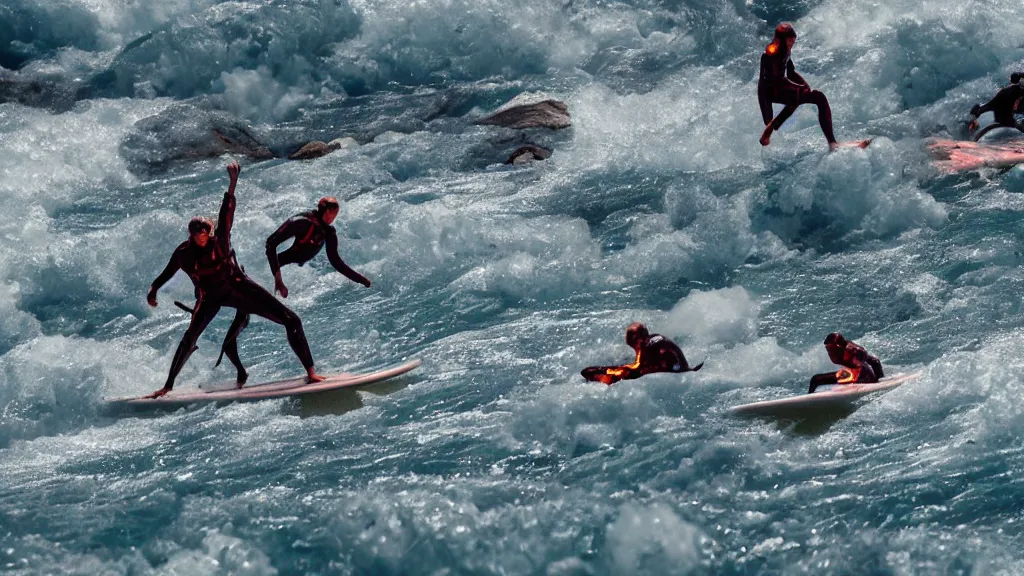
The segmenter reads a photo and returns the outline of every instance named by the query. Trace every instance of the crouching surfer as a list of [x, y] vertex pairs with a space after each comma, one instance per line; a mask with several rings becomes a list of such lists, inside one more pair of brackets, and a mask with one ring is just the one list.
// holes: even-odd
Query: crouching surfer
[[[285, 221], [266, 241], [266, 254], [275, 282], [275, 291], [287, 298], [289, 291], [282, 278], [281, 267], [290, 264], [304, 265], [315, 257], [325, 246], [328, 259], [333, 267], [351, 281], [370, 287], [371, 281], [347, 265], [339, 255], [337, 232], [333, 225], [340, 211], [340, 203], [334, 197], [323, 197], [318, 202], [316, 209], [298, 214]], [[222, 346], [216, 365], [221, 363], [222, 357], [226, 356], [235, 367], [238, 375], [237, 384], [240, 389], [246, 381], [247, 375], [238, 353], [237, 338], [248, 325], [250, 313], [240, 308], [230, 326]], [[290, 239], [294, 242], [282, 253], [277, 252], [278, 247]]]
[[700, 370], [703, 363], [690, 367], [681, 349], [674, 343], [660, 334], [651, 334], [643, 323], [633, 323], [627, 328], [625, 336], [626, 344], [633, 348], [636, 354], [635, 360], [632, 364], [613, 366], [596, 366], [583, 369], [580, 374], [586, 379], [610, 385], [621, 380], [635, 379], [647, 374], [663, 372], [680, 373]]
[[1024, 73], [1013, 73], [1010, 78], [1010, 84], [999, 90], [990, 101], [982, 105], [975, 104], [970, 111], [972, 118], [969, 125], [969, 130], [973, 131], [978, 129], [978, 117], [985, 112], [992, 112], [995, 121], [973, 134], [972, 139], [976, 142], [989, 131], [998, 128], [1011, 128], [1024, 131], [1024, 127], [1016, 121], [1015, 114], [1024, 113], [1024, 109], [1019, 108], [1024, 94]]
[[865, 383], [875, 383], [884, 376], [882, 365], [878, 358], [867, 352], [865, 348], [853, 342], [846, 340], [841, 333], [831, 333], [824, 339], [824, 344], [829, 357], [832, 362], [843, 367], [839, 371], [815, 375], [811, 379], [808, 394], [813, 393], [818, 386], [832, 384]]

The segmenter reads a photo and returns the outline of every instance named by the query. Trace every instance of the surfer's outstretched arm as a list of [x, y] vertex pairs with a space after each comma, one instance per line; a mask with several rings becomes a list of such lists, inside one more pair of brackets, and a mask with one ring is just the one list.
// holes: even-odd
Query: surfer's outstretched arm
[[180, 262], [179, 253], [185, 245], [184, 243], [175, 250], [165, 268], [152, 283], [147, 294], [147, 302], [152, 306], [157, 306], [157, 301], [156, 296], [159, 289], [169, 281], [180, 268]]
[[336, 232], [333, 227], [330, 227], [326, 235], [326, 244], [328, 259], [334, 268], [353, 282], [359, 283], [367, 287], [371, 285], [370, 280], [350, 267], [342, 260], [338, 251], [338, 241]]
[[758, 101], [764, 124], [767, 126], [772, 122], [773, 116], [773, 109], [769, 94], [770, 76], [767, 58], [770, 57], [766, 54], [762, 54], [761, 58], [758, 85]]
[[787, 63], [786, 75], [787, 79], [792, 81], [796, 86], [801, 87], [810, 88], [807, 82], [800, 74], [796, 72], [794, 63], [790, 59]]
[[215, 239], [225, 255], [230, 251], [230, 236], [232, 229], [236, 202], [234, 193], [241, 168], [237, 162], [232, 162], [227, 166], [227, 170], [230, 180], [229, 186], [223, 199], [218, 217], [217, 227], [215, 231]]

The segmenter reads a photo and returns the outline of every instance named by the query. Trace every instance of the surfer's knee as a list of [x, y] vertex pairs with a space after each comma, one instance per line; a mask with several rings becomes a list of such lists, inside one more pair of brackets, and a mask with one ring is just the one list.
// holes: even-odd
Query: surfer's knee
[[825, 94], [818, 90], [811, 90], [808, 95], [807, 101], [818, 106], [828, 106], [828, 100]]

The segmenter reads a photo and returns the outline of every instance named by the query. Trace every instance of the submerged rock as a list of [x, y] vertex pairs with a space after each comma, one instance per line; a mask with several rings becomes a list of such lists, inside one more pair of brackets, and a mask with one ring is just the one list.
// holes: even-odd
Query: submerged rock
[[517, 96], [501, 107], [497, 111], [473, 123], [480, 125], [496, 125], [515, 129], [544, 128], [559, 129], [571, 126], [571, 121], [567, 105], [563, 102], [539, 93], [525, 93]]
[[298, 150], [289, 155], [287, 159], [294, 160], [302, 160], [318, 158], [337, 150], [344, 148], [349, 148], [358, 147], [358, 142], [349, 136], [344, 138], [335, 139], [328, 143], [320, 141], [311, 141], [304, 145]]
[[318, 158], [327, 154], [332, 150], [327, 143], [320, 141], [313, 141], [304, 145], [298, 150], [289, 155], [287, 159], [294, 160], [302, 160]]
[[0, 104], [7, 102], [13, 102], [31, 107], [48, 109], [55, 112], [63, 112], [72, 108], [77, 99], [81, 86], [73, 82], [52, 79], [23, 73], [6, 71], [0, 68]]
[[121, 143], [121, 153], [134, 173], [144, 175], [151, 175], [165, 171], [177, 163], [217, 157], [227, 153], [241, 155], [253, 160], [267, 160], [275, 157], [268, 147], [255, 135], [251, 127], [241, 120], [223, 111], [207, 110], [188, 104], [176, 104], [156, 115], [139, 120]]
[[332, 150], [355, 148], [359, 146], [359, 144], [353, 137], [346, 137], [342, 138], [338, 138], [333, 140], [328, 143], [328, 147]]
[[524, 164], [531, 161], [538, 160], [545, 160], [551, 156], [552, 151], [542, 147], [534, 145], [525, 145], [516, 149], [508, 158], [504, 164], [511, 164], [515, 165]]

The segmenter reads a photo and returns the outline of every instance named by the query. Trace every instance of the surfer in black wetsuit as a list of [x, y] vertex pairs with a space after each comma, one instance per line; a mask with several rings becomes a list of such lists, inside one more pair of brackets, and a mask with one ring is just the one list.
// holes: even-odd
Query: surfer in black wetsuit
[[[830, 150], [836, 149], [838, 144], [833, 131], [832, 116], [829, 103], [825, 95], [817, 90], [812, 90], [806, 80], [795, 71], [795, 67], [791, 59], [791, 51], [797, 36], [792, 26], [788, 23], [782, 23], [776, 28], [773, 40], [766, 48], [760, 59], [760, 70], [758, 84], [758, 99], [765, 127], [759, 141], [764, 147], [769, 145], [772, 132], [779, 129], [801, 104], [811, 103], [817, 106], [820, 127], [829, 144]], [[773, 103], [778, 103], [786, 105], [773, 120]]]
[[[266, 241], [266, 255], [275, 280], [275, 291], [287, 298], [289, 292], [282, 279], [281, 266], [296, 264], [302, 266], [315, 257], [326, 244], [328, 259], [336, 270], [352, 281], [368, 287], [372, 284], [369, 279], [355, 271], [342, 260], [338, 252], [338, 238], [333, 224], [340, 210], [339, 202], [334, 197], [324, 197], [319, 200], [316, 210], [295, 215], [282, 224]], [[238, 385], [244, 384], [247, 375], [238, 354], [237, 337], [248, 324], [249, 314], [240, 308], [227, 332], [216, 366], [220, 364], [222, 356], [227, 356], [238, 372]], [[291, 246], [278, 255], [277, 248], [289, 239], [294, 239]]]
[[635, 361], [631, 364], [618, 366], [596, 366], [583, 369], [580, 374], [587, 380], [600, 382], [610, 385], [621, 380], [634, 379], [650, 373], [667, 372], [681, 373], [700, 370], [703, 363], [691, 368], [681, 350], [678, 346], [660, 334], [651, 335], [643, 323], [633, 323], [627, 329], [625, 338], [627, 343], [636, 353]]
[[1024, 73], [1013, 73], [1010, 78], [1010, 84], [1000, 89], [990, 101], [982, 105], [975, 104], [970, 111], [972, 118], [968, 128], [973, 131], [978, 128], [978, 117], [985, 112], [992, 112], [995, 122], [986, 126], [972, 136], [973, 141], [977, 141], [988, 132], [996, 128], [1012, 128], [1024, 131], [1024, 126], [1017, 122], [1015, 114], [1024, 112], [1020, 106], [1024, 95], [1024, 86], [1021, 82], [1024, 77]]
[[827, 384], [868, 383], [875, 383], [885, 376], [882, 367], [878, 358], [870, 354], [862, 347], [854, 342], [848, 341], [839, 333], [832, 333], [827, 336], [824, 342], [825, 347], [830, 359], [834, 363], [843, 367], [840, 371], [814, 375], [811, 380], [808, 394], [813, 393], [818, 386]]
[[179, 270], [186, 272], [196, 288], [197, 300], [190, 324], [176, 350], [165, 386], [147, 397], [156, 398], [165, 395], [172, 389], [177, 375], [195, 349], [198, 338], [223, 305], [233, 307], [247, 314], [257, 314], [285, 327], [289, 344], [307, 372], [307, 381], [314, 382], [325, 379], [315, 373], [314, 364], [299, 317], [267, 291], [245, 275], [235, 260], [230, 240], [236, 201], [234, 193], [241, 168], [236, 162], [227, 167], [230, 183], [221, 205], [216, 230], [208, 218], [194, 217], [188, 225], [189, 238], [175, 249], [166, 267], [154, 281], [147, 294], [147, 302], [152, 306], [157, 306], [157, 292]]

